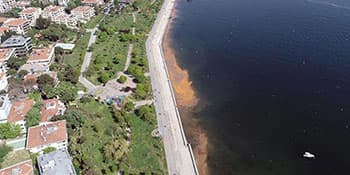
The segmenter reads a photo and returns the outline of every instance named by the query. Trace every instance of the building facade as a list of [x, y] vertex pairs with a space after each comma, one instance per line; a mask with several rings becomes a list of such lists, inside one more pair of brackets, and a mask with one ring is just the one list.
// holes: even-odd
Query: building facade
[[13, 48], [15, 49], [14, 54], [16, 56], [24, 56], [32, 52], [32, 44], [31, 39], [30, 37], [18, 36], [12, 36], [9, 38], [0, 45], [0, 48], [4, 49]]
[[35, 26], [36, 22], [37, 18], [38, 19], [42, 12], [41, 8], [29, 7], [30, 8], [26, 8], [22, 10], [19, 14], [21, 18], [25, 19], [30, 21], [30, 26]]

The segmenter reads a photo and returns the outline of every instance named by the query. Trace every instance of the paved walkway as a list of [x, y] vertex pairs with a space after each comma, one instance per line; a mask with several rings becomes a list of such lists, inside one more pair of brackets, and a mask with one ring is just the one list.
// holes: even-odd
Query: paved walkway
[[[130, 43], [128, 49], [126, 62], [124, 68], [123, 72], [124, 71], [128, 71], [127, 70], [130, 64], [131, 58], [132, 53], [134, 44], [132, 43]], [[132, 13], [133, 20], [133, 24], [137, 23], [136, 22], [136, 13], [138, 12], [133, 12], [135, 13]], [[133, 25], [132, 30], [132, 34], [135, 35], [135, 28]]]
[[83, 63], [81, 69], [79, 78], [79, 82], [83, 84], [88, 90], [89, 93], [93, 92], [95, 89], [96, 88], [94, 84], [87, 80], [84, 75], [88, 68], [91, 61], [92, 56], [92, 52], [88, 51], [90, 46], [94, 43], [95, 43], [96, 39], [96, 35], [94, 35], [95, 31], [97, 30], [97, 26], [93, 29], [88, 29], [85, 31], [90, 32], [90, 36], [87, 48], [86, 49], [87, 51], [85, 55]]
[[147, 55], [149, 63], [152, 86], [155, 99], [155, 104], [160, 132], [162, 136], [164, 144], [169, 175], [198, 175], [198, 171], [196, 165], [191, 146], [188, 144], [184, 134], [180, 117], [177, 107], [175, 98], [169, 77], [162, 50], [162, 41], [171, 12], [174, 6], [174, 0], [165, 0], [160, 12], [159, 13], [146, 43]]

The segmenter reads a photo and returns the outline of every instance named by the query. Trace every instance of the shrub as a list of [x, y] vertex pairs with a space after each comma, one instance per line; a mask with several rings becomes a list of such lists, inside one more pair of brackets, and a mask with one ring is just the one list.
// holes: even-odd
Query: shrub
[[127, 81], [127, 77], [123, 75], [122, 74], [118, 80], [118, 82], [123, 84]]

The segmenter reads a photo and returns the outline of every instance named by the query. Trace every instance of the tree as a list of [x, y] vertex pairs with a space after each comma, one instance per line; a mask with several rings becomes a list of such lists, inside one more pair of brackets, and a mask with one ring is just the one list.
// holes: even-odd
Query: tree
[[54, 88], [50, 85], [43, 85], [43, 86], [41, 90], [43, 94], [45, 94], [46, 97], [50, 99], [51, 98], [55, 97], [56, 96], [56, 92]]
[[13, 35], [14, 35], [17, 33], [13, 31], [5, 31], [3, 35], [1, 37], [1, 43], [5, 41]]
[[56, 89], [57, 94], [63, 102], [67, 104], [71, 101], [73, 101], [77, 98], [77, 94], [78, 90], [76, 86], [69, 82], [61, 82]]
[[150, 105], [145, 105], [143, 106], [142, 106], [138, 109], [136, 111], [136, 115], [140, 117], [142, 119], [151, 123], [154, 123], [156, 120], [156, 115], [154, 107]]
[[26, 127], [28, 128], [33, 126], [37, 126], [40, 122], [41, 118], [41, 113], [40, 115], [41, 108], [35, 107], [35, 106], [27, 112], [26, 117]]
[[48, 86], [53, 88], [55, 84], [54, 81], [54, 80], [50, 75], [46, 74], [41, 74], [43, 75], [40, 75], [37, 79], [38, 86], [40, 90], [44, 90], [43, 89], [44, 86]]
[[17, 71], [21, 66], [27, 62], [27, 59], [26, 58], [10, 57], [8, 61], [7, 62], [7, 67], [10, 67], [8, 68], [13, 69]]
[[109, 78], [110, 78], [108, 73], [106, 72], [102, 72], [99, 78], [98, 79], [100, 82], [104, 84], [108, 82]]
[[44, 18], [40, 15], [38, 19], [36, 21], [36, 25], [35, 27], [40, 30], [46, 29], [50, 26], [51, 22], [50, 19], [48, 19]]
[[21, 12], [21, 9], [19, 8], [12, 8], [11, 10], [5, 13], [3, 13], [4, 18], [5, 17], [12, 18], [19, 18], [20, 17], [19, 12]]
[[20, 72], [18, 73], [21, 79], [23, 79], [26, 74], [27, 76], [28, 72], [27, 70], [20, 70], [22, 71], [18, 71]]
[[43, 150], [44, 154], [46, 154], [54, 151], [57, 149], [54, 147], [48, 147]]
[[12, 148], [7, 146], [8, 145], [2, 144], [0, 144], [0, 163], [3, 162], [3, 158], [10, 152], [12, 151]]
[[129, 102], [126, 103], [124, 107], [125, 110], [129, 112], [133, 110], [135, 106], [134, 103], [129, 101]]
[[75, 129], [79, 128], [84, 124], [85, 120], [84, 121], [86, 114], [82, 113], [84, 112], [78, 109], [72, 108], [66, 111], [65, 115], [64, 115], [66, 119], [67, 125], [68, 128]]
[[136, 98], [143, 99], [145, 99], [147, 95], [147, 93], [145, 89], [145, 86], [142, 84], [138, 84], [137, 83], [135, 92]]
[[105, 145], [103, 149], [104, 155], [107, 161], [119, 160], [127, 151], [128, 150], [128, 146], [126, 140], [124, 139], [116, 139]]
[[60, 64], [62, 64], [64, 62], [64, 58], [65, 50], [63, 48], [59, 47], [55, 47], [55, 51], [54, 49], [56, 61]]
[[127, 81], [127, 77], [123, 75], [121, 75], [118, 80], [118, 82], [123, 84]]
[[3, 139], [7, 139], [14, 138], [18, 137], [21, 133], [22, 130], [20, 126], [13, 123], [1, 123], [0, 126], [0, 138]]

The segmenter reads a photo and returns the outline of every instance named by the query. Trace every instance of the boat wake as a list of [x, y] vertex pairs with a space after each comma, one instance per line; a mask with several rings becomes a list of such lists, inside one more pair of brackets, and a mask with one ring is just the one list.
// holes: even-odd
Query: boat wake
[[326, 1], [312, 0], [305, 0], [308, 2], [316, 4], [324, 5], [332, 7], [337, 8], [348, 10], [350, 10], [350, 6], [339, 5], [339, 4], [334, 3]]

